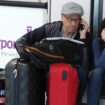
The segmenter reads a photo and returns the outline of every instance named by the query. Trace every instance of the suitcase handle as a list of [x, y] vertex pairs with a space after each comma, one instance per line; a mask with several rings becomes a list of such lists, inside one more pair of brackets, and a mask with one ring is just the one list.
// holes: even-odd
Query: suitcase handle
[[17, 76], [17, 70], [18, 62], [19, 62], [21, 58], [14, 58], [16, 59], [12, 59], [16, 61], [16, 64], [13, 72], [14, 76], [15, 79]]
[[64, 70], [62, 72], [62, 80], [67, 80], [67, 72], [68, 71]]

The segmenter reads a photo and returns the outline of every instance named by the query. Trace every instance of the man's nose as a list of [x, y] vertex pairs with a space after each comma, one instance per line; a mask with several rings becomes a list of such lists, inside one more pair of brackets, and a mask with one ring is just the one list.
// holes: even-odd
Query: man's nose
[[74, 26], [77, 24], [75, 20], [72, 20], [71, 24]]

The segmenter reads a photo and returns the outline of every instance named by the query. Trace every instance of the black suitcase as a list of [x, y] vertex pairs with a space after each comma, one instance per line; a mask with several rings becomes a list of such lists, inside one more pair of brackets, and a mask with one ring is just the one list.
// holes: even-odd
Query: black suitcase
[[15, 59], [11, 60], [6, 66], [5, 71], [5, 93], [6, 101], [5, 105], [43, 105], [45, 104], [44, 100], [45, 101], [44, 97], [45, 93], [44, 94], [45, 90], [45, 76], [44, 71], [40, 69], [41, 70], [36, 69], [32, 64], [27, 63], [20, 59]]

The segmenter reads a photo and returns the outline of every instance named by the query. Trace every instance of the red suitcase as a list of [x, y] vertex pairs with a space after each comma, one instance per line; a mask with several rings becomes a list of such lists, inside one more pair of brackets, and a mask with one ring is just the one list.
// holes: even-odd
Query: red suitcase
[[51, 64], [50, 67], [50, 72], [48, 78], [48, 91], [47, 89], [48, 93], [47, 92], [48, 96], [47, 103], [49, 105], [76, 105], [76, 101], [78, 93], [79, 81], [77, 72], [76, 68], [73, 67], [68, 64], [62, 63], [53, 63], [55, 64]]

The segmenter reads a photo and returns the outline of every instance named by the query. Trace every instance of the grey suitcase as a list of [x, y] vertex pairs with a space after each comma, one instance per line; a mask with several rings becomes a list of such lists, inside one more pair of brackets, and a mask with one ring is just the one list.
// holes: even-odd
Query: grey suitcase
[[15, 59], [11, 60], [6, 66], [5, 71], [5, 93], [6, 101], [5, 105], [44, 105], [44, 98], [45, 84], [44, 73], [43, 73], [44, 71], [43, 70], [39, 70], [34, 67], [33, 65], [25, 62], [21, 59]]

